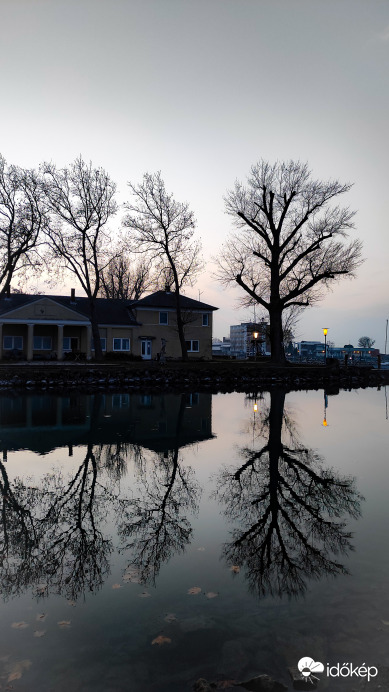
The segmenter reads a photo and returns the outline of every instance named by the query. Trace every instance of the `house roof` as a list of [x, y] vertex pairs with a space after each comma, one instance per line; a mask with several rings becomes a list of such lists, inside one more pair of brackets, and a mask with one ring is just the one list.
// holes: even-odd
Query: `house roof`
[[[27, 305], [43, 299], [50, 299], [59, 304], [81, 315], [89, 320], [90, 318], [90, 310], [89, 299], [86, 297], [75, 297], [74, 301], [70, 296], [52, 295], [46, 294], [42, 295], [30, 294], [12, 294], [8, 297], [2, 296], [0, 299], [0, 314], [4, 319], [7, 313]], [[96, 298], [96, 307], [97, 319], [99, 324], [112, 324], [136, 325], [138, 324], [132, 315], [128, 304], [122, 300], [118, 299], [114, 299]]]
[[[153, 308], [167, 308], [176, 309], [176, 294], [173, 292], [162, 291], [162, 290], [151, 294], [137, 301], [131, 302], [131, 308], [140, 308], [144, 307]], [[218, 309], [218, 308], [190, 298], [180, 294], [180, 304], [182, 309], [185, 309], [201, 311], [213, 311]]]

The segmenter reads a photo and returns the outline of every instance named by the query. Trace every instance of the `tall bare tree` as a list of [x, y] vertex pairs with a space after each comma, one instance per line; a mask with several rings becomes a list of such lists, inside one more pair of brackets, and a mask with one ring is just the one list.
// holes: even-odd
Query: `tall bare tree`
[[156, 286], [156, 280], [148, 260], [143, 258], [139, 261], [135, 262], [128, 253], [121, 253], [114, 256], [109, 263], [101, 273], [101, 283], [99, 294], [101, 297], [127, 300], [138, 300], [146, 292]]
[[350, 209], [330, 205], [334, 199], [350, 190], [351, 185], [333, 181], [324, 182], [313, 179], [307, 165], [299, 162], [276, 163], [272, 165], [263, 160], [253, 166], [246, 187], [237, 181], [234, 189], [228, 192], [225, 200], [226, 212], [233, 217], [237, 232], [231, 235], [225, 244], [218, 259], [218, 277], [224, 285], [237, 284], [248, 294], [242, 301], [245, 305], [259, 304], [268, 311], [270, 320], [270, 334], [272, 361], [277, 363], [285, 361], [283, 345], [282, 317], [285, 310], [291, 308], [306, 308], [322, 298], [326, 289], [343, 276], [352, 277], [361, 260], [361, 242], [356, 240], [346, 244], [347, 232], [354, 227], [352, 221], [354, 214]]
[[180, 291], [185, 284], [192, 285], [202, 266], [200, 241], [194, 240], [195, 218], [187, 203], [181, 203], [174, 200], [173, 195], [167, 192], [160, 172], [153, 174], [146, 173], [141, 184], [137, 185], [129, 183], [132, 196], [132, 200], [124, 205], [128, 212], [124, 220], [124, 226], [132, 230], [130, 242], [135, 251], [146, 253], [154, 259], [159, 273], [168, 271], [174, 289], [177, 325], [183, 361], [188, 359], [180, 301]]
[[47, 233], [50, 246], [54, 257], [61, 266], [75, 275], [89, 299], [92, 330], [96, 359], [102, 360], [102, 352], [97, 320], [95, 300], [99, 292], [102, 274], [110, 259], [108, 255], [110, 240], [106, 227], [109, 220], [115, 215], [117, 208], [115, 199], [116, 185], [102, 168], [93, 168], [92, 163], [86, 164], [80, 156], [69, 167], [58, 170], [53, 164], [43, 164], [44, 187], [48, 206], [52, 215], [52, 222]]
[[38, 174], [33, 170], [26, 170], [13, 165], [7, 166], [5, 159], [0, 154], [0, 294], [6, 293], [10, 287], [11, 281], [17, 272], [19, 276], [28, 270], [30, 274], [40, 266], [42, 261], [38, 251], [43, 238], [42, 232], [46, 227], [47, 221], [41, 183]]

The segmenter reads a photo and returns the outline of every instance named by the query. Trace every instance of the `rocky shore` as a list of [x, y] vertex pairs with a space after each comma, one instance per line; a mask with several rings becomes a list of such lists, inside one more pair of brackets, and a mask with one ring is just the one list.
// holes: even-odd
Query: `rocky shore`
[[284, 387], [289, 390], [332, 389], [352, 389], [383, 385], [389, 382], [389, 370], [379, 370], [355, 366], [344, 368], [296, 365], [277, 367], [269, 364], [204, 362], [159, 364], [154, 362], [146, 363], [142, 362], [125, 364], [59, 364], [54, 365], [50, 363], [2, 365], [0, 369], [0, 390], [51, 390], [58, 391], [71, 390], [84, 391], [109, 390], [157, 392], [208, 391], [214, 393], [220, 392], [265, 390], [273, 386]]

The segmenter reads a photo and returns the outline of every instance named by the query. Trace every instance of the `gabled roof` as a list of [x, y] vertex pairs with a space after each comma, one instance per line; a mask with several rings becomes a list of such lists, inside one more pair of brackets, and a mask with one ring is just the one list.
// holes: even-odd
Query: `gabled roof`
[[[130, 303], [131, 308], [167, 308], [176, 309], [176, 295], [174, 292], [158, 291], [139, 300]], [[218, 308], [190, 298], [180, 294], [180, 305], [182, 309], [201, 311], [213, 311], [218, 309]]]
[[[8, 297], [2, 296], [0, 299], [0, 314], [4, 319], [8, 313], [43, 299], [48, 299], [77, 313], [90, 320], [90, 310], [89, 299], [86, 297], [76, 297], [73, 301], [71, 296], [51, 295], [47, 294], [43, 295], [29, 294], [12, 294]], [[114, 299], [96, 298], [96, 307], [97, 319], [99, 324], [111, 324], [136, 325], [138, 324], [131, 313], [128, 305], [124, 300]]]

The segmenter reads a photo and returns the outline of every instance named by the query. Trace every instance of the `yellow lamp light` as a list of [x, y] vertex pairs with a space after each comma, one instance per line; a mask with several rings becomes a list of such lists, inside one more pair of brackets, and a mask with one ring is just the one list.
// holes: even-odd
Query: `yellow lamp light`
[[253, 407], [253, 411], [256, 412], [258, 411], [258, 406], [256, 402]]
[[328, 332], [328, 328], [323, 328], [323, 332], [324, 336], [326, 336]]

